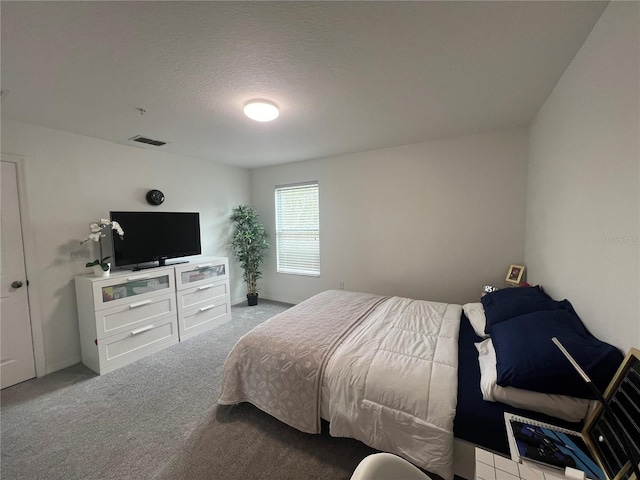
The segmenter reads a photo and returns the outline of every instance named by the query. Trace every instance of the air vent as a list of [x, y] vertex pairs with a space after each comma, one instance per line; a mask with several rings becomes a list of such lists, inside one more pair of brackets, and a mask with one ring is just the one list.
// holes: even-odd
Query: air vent
[[138, 135], [128, 139], [135, 142], [142, 143], [154, 146], [162, 146], [166, 144], [168, 142], [165, 142], [157, 140], [150, 139], [150, 138], [139, 135]]

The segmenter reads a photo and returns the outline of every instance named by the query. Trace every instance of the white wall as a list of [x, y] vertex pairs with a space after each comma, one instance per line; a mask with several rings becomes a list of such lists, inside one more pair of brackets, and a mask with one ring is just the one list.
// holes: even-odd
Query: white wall
[[[24, 156], [26, 192], [30, 218], [26, 219], [33, 233], [34, 257], [30, 263], [35, 266], [29, 272], [30, 294], [36, 294], [39, 311], [34, 312], [34, 318], [42, 322], [46, 369], [48, 373], [81, 361], [73, 276], [89, 271], [84, 265], [87, 259], [71, 261], [71, 252], [80, 250], [79, 242], [89, 234], [89, 223], [108, 216], [109, 210], [198, 211], [201, 215], [201, 231], [203, 255], [229, 256], [225, 243], [228, 232], [228, 217], [233, 207], [250, 201], [250, 178], [247, 170], [148, 149], [125, 146], [96, 139], [12, 121], [2, 120], [2, 153]], [[150, 188], [158, 188], [166, 194], [166, 200], [159, 208], [146, 204], [145, 194]], [[232, 268], [232, 299], [241, 299], [245, 294], [238, 270]], [[98, 256], [92, 250], [91, 260]], [[93, 248], [90, 243], [83, 248]]]
[[323, 290], [337, 288], [342, 280], [346, 289], [440, 301], [462, 303], [479, 300], [482, 284], [489, 283], [503, 285], [509, 263], [521, 263], [524, 258], [525, 198], [527, 146], [527, 133], [524, 128], [450, 139], [258, 169], [251, 172], [252, 198], [268, 231], [274, 236], [274, 189], [276, 185], [315, 180], [320, 182], [321, 276], [317, 278], [276, 273], [275, 239], [265, 266], [265, 275], [259, 286], [262, 297], [297, 303]]
[[625, 350], [632, 346], [640, 347], [640, 226], [640, 122], [639, 74], [640, 44], [640, 4], [636, 2], [611, 2], [579, 52], [536, 117], [530, 129], [530, 157], [528, 166], [526, 248], [525, 258], [531, 279], [543, 285], [552, 296], [571, 300], [578, 313], [594, 335]]
[[[80, 356], [73, 276], [86, 271], [85, 260], [71, 261], [70, 255], [88, 232], [88, 224], [108, 214], [108, 210], [152, 210], [143, 197], [150, 188], [162, 189], [168, 197], [161, 209], [202, 212], [203, 255], [229, 255], [225, 247], [229, 210], [240, 203], [254, 203], [270, 233], [274, 233], [274, 185], [314, 180], [320, 181], [321, 237], [321, 276], [317, 278], [277, 274], [273, 248], [260, 284], [262, 297], [295, 303], [344, 281], [347, 289], [459, 303], [478, 300], [482, 283], [502, 285], [508, 264], [526, 262], [529, 282], [542, 284], [555, 298], [569, 298], [594, 334], [622, 348], [640, 345], [640, 185], [638, 25], [640, 3], [613, 1], [535, 119], [530, 130], [516, 129], [366, 152], [248, 171], [153, 150], [130, 147], [3, 119], [1, 152], [24, 156], [29, 223], [34, 235], [30, 275], [31, 291], [38, 293], [36, 316], [42, 325], [47, 373], [78, 362]], [[241, 301], [245, 294], [240, 272], [232, 261], [232, 300]]]

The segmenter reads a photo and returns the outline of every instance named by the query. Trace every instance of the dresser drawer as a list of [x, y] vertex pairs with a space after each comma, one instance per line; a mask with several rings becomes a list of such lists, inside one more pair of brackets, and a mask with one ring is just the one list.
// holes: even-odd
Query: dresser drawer
[[159, 295], [175, 292], [175, 281], [173, 269], [169, 269], [155, 270], [151, 273], [128, 272], [127, 274], [119, 274], [108, 279], [100, 281], [95, 281], [93, 284], [94, 309], [98, 310], [122, 305], [126, 305]]
[[191, 264], [176, 266], [175, 270], [176, 280], [176, 288], [178, 291], [198, 286], [206, 285], [216, 281], [228, 279], [228, 262], [226, 258], [212, 258]]
[[223, 301], [206, 304], [199, 308], [193, 309], [179, 313], [178, 318], [180, 338], [182, 340], [198, 334], [206, 330], [222, 325], [231, 319], [230, 308], [230, 304], [227, 297]]
[[176, 317], [176, 301], [174, 293], [168, 293], [145, 299], [130, 298], [128, 304], [102, 310], [98, 310], [95, 314], [97, 330], [97, 338], [100, 339], [116, 334], [129, 331], [140, 326], [169, 315]]
[[229, 283], [227, 279], [222, 281], [212, 282], [196, 287], [177, 292], [178, 310], [179, 312], [214, 303], [226, 301], [225, 297], [229, 297]]
[[100, 360], [100, 374], [106, 373], [138, 359], [167, 347], [178, 342], [178, 334], [176, 320], [175, 318], [165, 318], [113, 336], [98, 340], [98, 345]]

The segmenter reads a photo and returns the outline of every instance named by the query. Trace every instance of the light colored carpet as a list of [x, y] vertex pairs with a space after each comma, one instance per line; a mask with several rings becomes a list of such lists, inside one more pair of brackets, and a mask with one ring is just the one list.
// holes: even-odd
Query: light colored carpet
[[1, 480], [24, 479], [68, 480], [111, 479], [208, 479], [231, 480], [264, 479], [348, 479], [360, 460], [375, 451], [355, 440], [329, 437], [326, 427], [321, 435], [303, 434], [281, 423], [250, 405], [216, 406], [221, 369], [228, 352], [243, 333], [291, 305], [261, 300], [257, 307], [233, 306], [231, 323], [171, 347], [106, 375], [98, 376], [81, 364], [6, 389], [1, 392]]

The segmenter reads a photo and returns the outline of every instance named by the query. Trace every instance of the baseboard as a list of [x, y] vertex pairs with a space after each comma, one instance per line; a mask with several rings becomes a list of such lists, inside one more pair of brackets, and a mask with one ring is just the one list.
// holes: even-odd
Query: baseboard
[[237, 305], [243, 302], [245, 302], [247, 301], [246, 297], [242, 297], [242, 298], [233, 299], [232, 298], [230, 302], [232, 306]]
[[[260, 296], [258, 300], [265, 300], [294, 305], [299, 303], [302, 301], [300, 300], [283, 299], [277, 298], [272, 298], [271, 296], [267, 297]], [[233, 306], [240, 304], [247, 301], [246, 297], [236, 299], [232, 299], [230, 303]]]
[[53, 364], [48, 364], [47, 362], [46, 369], [46, 373], [44, 374], [49, 374], [63, 369], [77, 364], [82, 362], [82, 356], [78, 356]]
[[275, 298], [271, 296], [266, 296], [264, 297], [259, 297], [263, 299], [276, 302], [288, 304], [292, 305], [296, 305], [302, 301], [304, 301], [299, 299], [296, 300], [288, 298]]

